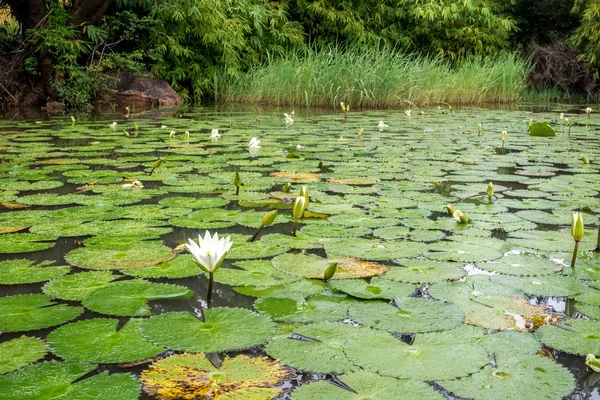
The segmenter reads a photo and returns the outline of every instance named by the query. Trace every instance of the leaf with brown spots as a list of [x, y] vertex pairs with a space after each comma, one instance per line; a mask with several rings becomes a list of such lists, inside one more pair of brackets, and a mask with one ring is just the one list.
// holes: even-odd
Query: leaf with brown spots
[[229, 400], [243, 399], [248, 400], [271, 399], [279, 394], [281, 391], [272, 387], [282, 380], [287, 378], [290, 372], [287, 368], [276, 361], [272, 361], [266, 357], [250, 357], [243, 355], [225, 359], [219, 368], [214, 367], [203, 354], [195, 354], [185, 353], [171, 356], [152, 364], [149, 369], [143, 372], [141, 376], [144, 391], [162, 400], [169, 400], [182, 399], [187, 400], [208, 398], [212, 399]]
[[381, 180], [375, 178], [363, 177], [357, 177], [353, 178], [332, 178], [328, 179], [329, 182], [334, 183], [344, 184], [351, 185], [372, 185], [377, 183]]
[[291, 179], [294, 183], [304, 183], [319, 182], [320, 180], [321, 174], [304, 172], [305, 173], [300, 173], [280, 171], [280, 172], [271, 173], [270, 175], [274, 177]]

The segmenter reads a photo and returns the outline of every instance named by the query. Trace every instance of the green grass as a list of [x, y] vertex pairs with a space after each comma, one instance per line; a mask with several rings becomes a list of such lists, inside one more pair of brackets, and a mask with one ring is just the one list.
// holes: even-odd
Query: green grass
[[275, 58], [222, 86], [225, 90], [219, 97], [227, 102], [236, 102], [285, 106], [297, 106], [338, 107], [340, 100], [350, 103], [352, 108], [395, 108], [434, 105], [445, 103], [453, 105], [478, 105], [488, 103], [508, 103], [520, 100], [527, 95], [526, 79], [530, 66], [516, 55], [507, 53], [485, 58], [466, 61], [455, 67], [446, 61], [434, 58], [407, 54], [387, 48], [379, 49], [353, 48], [347, 51], [332, 47], [318, 50], [304, 49]]

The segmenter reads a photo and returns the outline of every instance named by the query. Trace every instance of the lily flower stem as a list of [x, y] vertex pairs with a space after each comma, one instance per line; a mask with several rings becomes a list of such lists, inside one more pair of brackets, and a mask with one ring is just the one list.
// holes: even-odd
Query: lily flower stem
[[155, 169], [156, 168], [152, 168], [149, 174], [150, 177], [153, 173]]
[[298, 221], [296, 218], [294, 221], [293, 230], [293, 232], [292, 233], [295, 238], [296, 235]]
[[264, 226], [262, 224], [256, 231], [252, 237], [249, 241], [250, 242], [254, 242]]
[[597, 242], [597, 246], [595, 250], [596, 252], [600, 252], [600, 223], [598, 229]]
[[504, 146], [504, 143], [506, 142], [502, 141], [502, 148], [501, 146], [502, 155], [506, 154], [505, 153]]
[[238, 187], [240, 186], [236, 187], [236, 196], [240, 195], [239, 194], [240, 187]]
[[575, 244], [572, 259], [570, 267], [573, 268], [575, 267], [576, 257], [577, 259], [577, 253], [578, 249], [579, 241], [575, 241]]
[[207, 303], [210, 304], [212, 299], [212, 295], [214, 282], [214, 272], [210, 272], [209, 275], [209, 282], [207, 296]]

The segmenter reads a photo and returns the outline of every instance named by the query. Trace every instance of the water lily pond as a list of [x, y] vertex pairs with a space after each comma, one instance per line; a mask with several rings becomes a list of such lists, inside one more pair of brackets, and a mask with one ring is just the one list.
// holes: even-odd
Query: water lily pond
[[[504, 111], [477, 109], [453, 110], [447, 107], [408, 112], [370, 111], [315, 115], [305, 111], [215, 111], [209, 108], [163, 115], [111, 115], [108, 120], [86, 122], [64, 117], [41, 121], [0, 121], [0, 399], [224, 399], [439, 399], [600, 399], [600, 355], [600, 255], [597, 246], [600, 181], [600, 116], [574, 107], [531, 112], [531, 108]], [[234, 242], [215, 275], [211, 303], [206, 302], [209, 279], [184, 245], [207, 231]], [[579, 242], [575, 267], [571, 267], [574, 245], [571, 224], [573, 211], [582, 213], [585, 230]], [[557, 136], [530, 136], [529, 123], [550, 122]], [[251, 241], [267, 213], [276, 210], [277, 216]], [[295, 210], [303, 185], [305, 210]]]

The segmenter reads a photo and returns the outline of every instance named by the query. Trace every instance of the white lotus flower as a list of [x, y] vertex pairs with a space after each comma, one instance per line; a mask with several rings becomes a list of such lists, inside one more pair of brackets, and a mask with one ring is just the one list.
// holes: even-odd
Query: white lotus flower
[[386, 124], [382, 121], [380, 121], [378, 125], [378, 127], [379, 131], [383, 131], [384, 127], [385, 128], [390, 126]]
[[301, 149], [305, 147], [301, 145], [300, 145], [296, 145], [296, 150], [300, 150]]
[[117, 127], [117, 123], [116, 121], [114, 122], [113, 123], [108, 126], [114, 130], [112, 131], [115, 131]]
[[167, 126], [165, 125], [161, 125], [161, 129], [167, 129]]
[[559, 118], [560, 120], [564, 120], [565, 116], [564, 118], [564, 113], [560, 113]]
[[198, 244], [191, 239], [189, 239], [189, 244], [185, 245], [188, 251], [191, 253], [199, 267], [206, 272], [210, 274], [214, 273], [221, 265], [227, 253], [230, 249], [233, 243], [230, 239], [230, 236], [219, 239], [217, 232], [212, 238], [211, 236], [208, 230], [206, 230], [204, 239], [199, 235]]
[[212, 129], [210, 137], [214, 139], [214, 138], [218, 138], [221, 137], [221, 133], [220, 135], [219, 132], [217, 128], [213, 129]]
[[589, 114], [592, 112], [592, 108], [591, 107], [587, 107], [585, 110], [586, 113]]
[[291, 115], [290, 114], [284, 113], [286, 127], [293, 125], [294, 121], [292, 117], [293, 115], [293, 111]]
[[255, 137], [253, 137], [250, 141], [248, 145], [249, 148], [252, 149], [257, 149], [263, 147], [261, 146], [260, 145], [260, 140], [259, 140]]
[[126, 183], [125, 183], [120, 186], [124, 189], [141, 188], [145, 187], [141, 184], [143, 183], [138, 180], [133, 180], [133, 181]]
[[173, 130], [171, 130], [169, 136], [169, 138], [175, 138], [176, 136], [176, 132]]
[[404, 111], [404, 112], [406, 116], [411, 116], [411, 109], [407, 110]]

